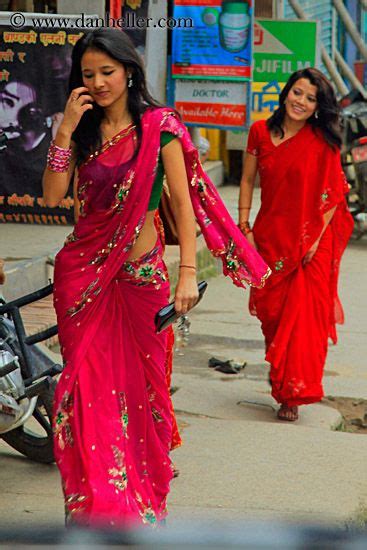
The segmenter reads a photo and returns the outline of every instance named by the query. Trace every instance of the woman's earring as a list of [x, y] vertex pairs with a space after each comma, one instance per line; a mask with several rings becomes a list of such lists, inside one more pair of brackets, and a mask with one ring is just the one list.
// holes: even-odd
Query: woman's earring
[[131, 74], [128, 78], [128, 86], [130, 89], [133, 85], [133, 80]]
[[314, 115], [317, 120], [319, 118], [319, 114], [318, 111], [315, 111], [315, 115]]

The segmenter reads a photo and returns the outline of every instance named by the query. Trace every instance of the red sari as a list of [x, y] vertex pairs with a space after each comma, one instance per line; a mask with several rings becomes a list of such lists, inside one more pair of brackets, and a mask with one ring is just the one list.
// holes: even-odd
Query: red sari
[[133, 125], [121, 132], [94, 154], [79, 168], [78, 193], [81, 206], [80, 219], [64, 247], [57, 255], [55, 269], [54, 301], [58, 319], [60, 343], [65, 365], [55, 396], [54, 425], [55, 457], [62, 477], [67, 515], [75, 521], [91, 525], [108, 523], [116, 525], [139, 521], [154, 526], [166, 516], [166, 501], [173, 472], [169, 455], [172, 445], [179, 443], [169, 391], [172, 333], [171, 329], [155, 334], [154, 319], [156, 312], [168, 302], [170, 290], [160, 237], [152, 250], [133, 261], [127, 259], [144, 223], [159, 157], [160, 131], [170, 132], [180, 139], [184, 155], [191, 199], [196, 217], [207, 243], [213, 254], [222, 259], [224, 272], [239, 286], [251, 285], [262, 286], [268, 274], [268, 267], [258, 254], [247, 242], [230, 217], [213, 185], [201, 168], [197, 153], [184, 126], [170, 109], [148, 109], [141, 118], [142, 134], [140, 146], [136, 152], [137, 135]]
[[[251, 128], [248, 141], [247, 152], [258, 157], [258, 165], [261, 189], [261, 207], [256, 219], [253, 230], [258, 250], [273, 271], [264, 289], [251, 289], [250, 312], [259, 318], [265, 339], [266, 359], [271, 366], [272, 395], [278, 402], [290, 407], [320, 401], [323, 396], [322, 380], [329, 335], [335, 344], [337, 340], [335, 323], [343, 323], [343, 310], [338, 297], [337, 286], [340, 260], [353, 229], [353, 221], [346, 204], [345, 195], [348, 189], [341, 165], [339, 151], [331, 148], [320, 134], [307, 124], [293, 137], [276, 146], [272, 142], [266, 121], [258, 121]], [[303, 265], [302, 261], [306, 253], [321, 234], [323, 227], [323, 214], [336, 206], [335, 212], [310, 263]]]

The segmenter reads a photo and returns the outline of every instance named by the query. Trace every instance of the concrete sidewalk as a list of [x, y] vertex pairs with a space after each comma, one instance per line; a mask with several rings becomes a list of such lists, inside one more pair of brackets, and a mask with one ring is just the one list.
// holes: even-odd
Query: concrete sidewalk
[[[184, 445], [174, 453], [174, 460], [182, 475], [174, 483], [170, 501], [173, 518], [200, 516], [213, 521], [250, 519], [261, 520], [286, 520], [308, 522], [331, 522], [342, 526], [359, 508], [367, 503], [367, 483], [365, 461], [367, 449], [367, 437], [333, 430], [340, 424], [340, 416], [337, 411], [322, 404], [300, 407], [300, 420], [295, 423], [282, 423], [276, 420], [275, 411], [277, 407], [271, 397], [267, 377], [268, 370], [263, 360], [263, 343], [258, 321], [249, 315], [246, 308], [247, 296], [223, 278], [219, 277], [211, 281], [204, 302], [191, 314], [192, 334], [190, 343], [183, 356], [176, 356], [174, 382], [178, 389], [173, 398], [178, 417], [183, 426]], [[367, 396], [367, 377], [363, 366], [367, 351], [366, 326], [358, 340], [358, 351], [355, 347], [356, 330], [360, 329], [358, 318], [348, 317], [338, 346], [330, 350], [325, 373], [326, 395], [362, 397]], [[209, 359], [212, 355], [224, 359], [232, 358], [240, 363], [248, 361], [244, 371], [237, 375], [220, 374], [207, 367]], [[348, 291], [343, 293], [347, 312], [352, 301]], [[354, 250], [348, 252], [347, 264], [353, 263]], [[359, 276], [352, 272], [349, 277], [354, 283]], [[361, 309], [359, 319], [364, 315]]]
[[[211, 279], [204, 301], [191, 313], [191, 339], [182, 356], [176, 353], [173, 383], [178, 389], [174, 396], [174, 402], [185, 445], [173, 452], [173, 459], [182, 473], [173, 482], [168, 504], [170, 512], [169, 524], [174, 525], [183, 518], [206, 519], [218, 525], [221, 521], [250, 519], [331, 522], [341, 526], [367, 503], [367, 484], [365, 460], [367, 449], [367, 437], [333, 430], [340, 425], [341, 417], [337, 411], [321, 404], [301, 408], [300, 420], [295, 423], [282, 423], [275, 420], [275, 404], [270, 396], [263, 347], [263, 340], [258, 321], [249, 315], [247, 308], [248, 292], [237, 288], [227, 279], [216, 277]], [[367, 239], [349, 246], [342, 265], [341, 294], [346, 312], [346, 324], [341, 328], [339, 346], [330, 348], [325, 374], [326, 395], [362, 398], [367, 396], [367, 327], [365, 321], [367, 294], [360, 283], [367, 280]], [[63, 524], [63, 507], [57, 467], [37, 465], [23, 458], [4, 444], [0, 443], [0, 479], [3, 500], [13, 505], [2, 512], [2, 526]], [[208, 368], [207, 363], [210, 356], [247, 362], [246, 368], [237, 375], [225, 375]], [[238, 187], [222, 187], [220, 191], [231, 212], [235, 215]], [[44, 244], [62, 242], [61, 228], [27, 228], [44, 231]], [[12, 236], [14, 249], [20, 255], [31, 254], [30, 248], [21, 247], [17, 235], [24, 237], [23, 228], [14, 225]], [[167, 259], [171, 267], [178, 260], [173, 249]], [[50, 231], [56, 229], [52, 240]], [[258, 192], [254, 199], [258, 203]]]

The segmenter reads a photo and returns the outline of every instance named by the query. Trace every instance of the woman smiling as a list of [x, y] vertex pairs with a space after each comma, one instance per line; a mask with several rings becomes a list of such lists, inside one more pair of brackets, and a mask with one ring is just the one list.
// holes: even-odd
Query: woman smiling
[[[338, 109], [334, 92], [329, 82], [319, 70], [311, 68], [296, 72], [290, 78], [280, 95], [279, 107], [268, 120], [254, 123], [250, 130], [242, 177], [239, 204], [239, 225], [251, 244], [255, 246], [273, 271], [265, 288], [251, 290], [250, 311], [259, 318], [265, 339], [266, 359], [271, 364], [270, 377], [273, 397], [281, 404], [277, 418], [294, 422], [298, 417], [298, 406], [319, 401], [323, 398], [322, 377], [327, 351], [328, 335], [336, 343], [335, 323], [343, 321], [343, 311], [338, 297], [337, 286], [340, 260], [353, 228], [353, 220], [347, 209], [345, 197], [348, 187], [341, 167], [339, 150], [341, 143]], [[258, 171], [260, 177], [261, 193], [261, 207], [252, 230], [249, 219], [254, 183]]]

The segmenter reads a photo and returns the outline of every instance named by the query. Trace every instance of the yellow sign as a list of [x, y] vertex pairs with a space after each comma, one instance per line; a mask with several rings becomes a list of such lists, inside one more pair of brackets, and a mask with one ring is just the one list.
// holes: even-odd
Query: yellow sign
[[252, 100], [251, 121], [253, 122], [257, 120], [268, 119], [278, 106], [279, 96], [285, 84], [284, 82], [274, 81], [268, 82], [252, 82]]

